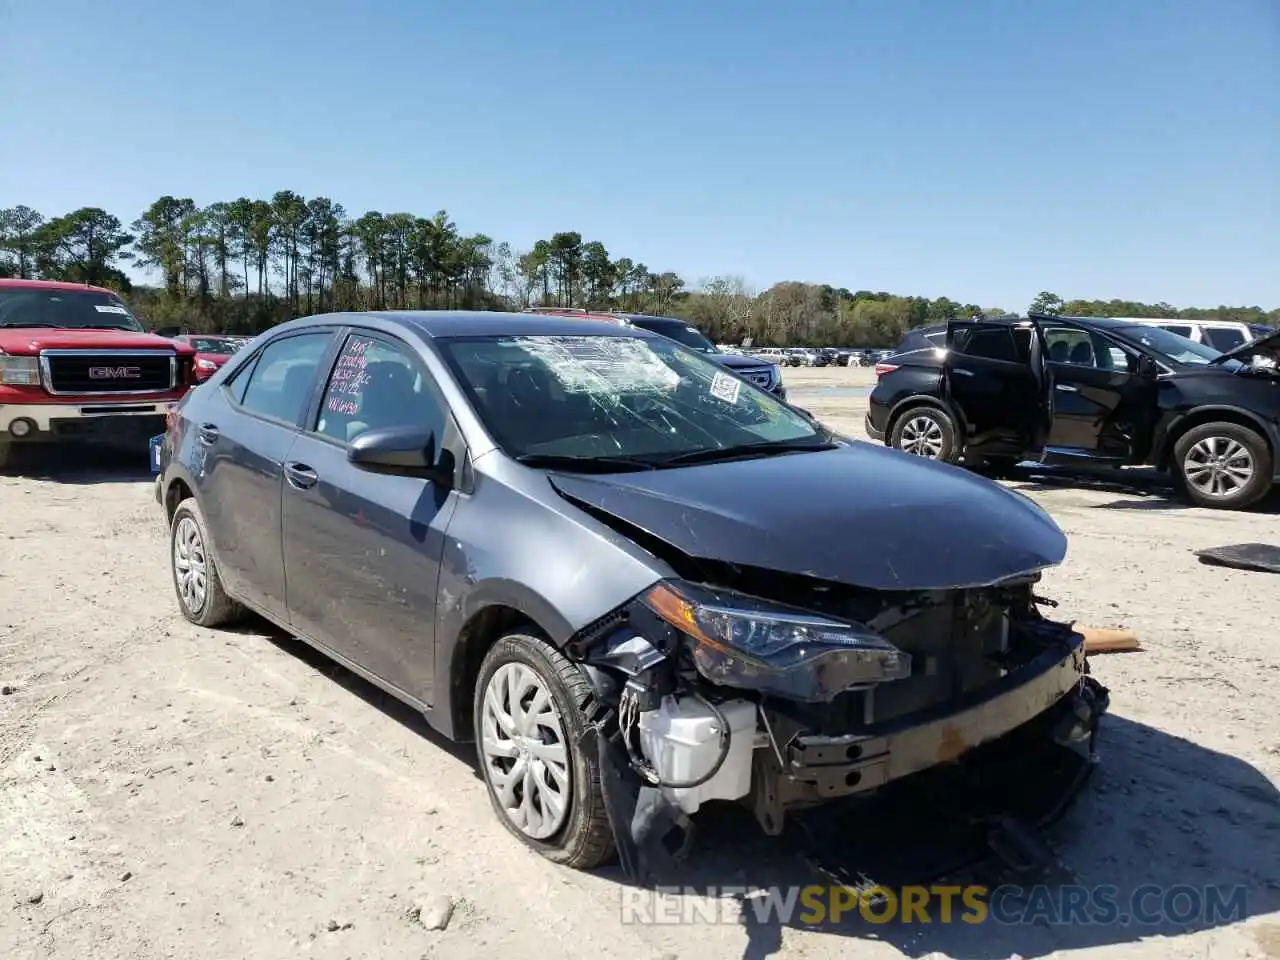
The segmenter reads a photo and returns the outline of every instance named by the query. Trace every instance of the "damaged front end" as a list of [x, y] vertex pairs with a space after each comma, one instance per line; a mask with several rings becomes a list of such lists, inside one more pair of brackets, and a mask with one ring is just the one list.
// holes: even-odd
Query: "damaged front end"
[[[1106, 690], [1089, 677], [1082, 637], [1069, 626], [1042, 616], [1034, 589], [1038, 573], [978, 588], [910, 591], [869, 590], [770, 571], [728, 566], [715, 577], [727, 587], [667, 579], [577, 636], [569, 648], [613, 712], [599, 731], [606, 787], [622, 862], [632, 873], [666, 826], [683, 825], [708, 801], [737, 801], [749, 806], [766, 834], [780, 835], [790, 812], [852, 795], [867, 794], [917, 773], [961, 760], [973, 749], [1028, 729], [1052, 743], [1089, 750], [1107, 702]], [[634, 799], [619, 805], [622, 793]]]

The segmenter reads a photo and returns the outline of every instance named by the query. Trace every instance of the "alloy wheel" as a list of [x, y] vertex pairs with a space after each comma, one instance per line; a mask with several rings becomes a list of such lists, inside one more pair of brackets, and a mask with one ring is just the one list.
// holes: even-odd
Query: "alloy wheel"
[[480, 754], [487, 779], [505, 815], [519, 831], [534, 840], [546, 840], [562, 828], [568, 815], [572, 796], [572, 780], [564, 724], [548, 684], [527, 663], [507, 662], [495, 671], [484, 690], [481, 721]]
[[909, 419], [903, 427], [900, 436], [899, 448], [905, 452], [931, 459], [938, 459], [943, 451], [945, 439], [941, 425], [934, 418], [926, 416], [917, 416]]
[[206, 602], [207, 590], [207, 558], [202, 535], [198, 525], [191, 517], [183, 516], [179, 521], [173, 537], [173, 561], [179, 596], [186, 609], [192, 614], [198, 614]]
[[1255, 469], [1254, 458], [1246, 446], [1233, 438], [1224, 436], [1209, 436], [1198, 441], [1188, 451], [1183, 462], [1183, 472], [1186, 482], [1206, 497], [1221, 499], [1235, 495], [1253, 479]]

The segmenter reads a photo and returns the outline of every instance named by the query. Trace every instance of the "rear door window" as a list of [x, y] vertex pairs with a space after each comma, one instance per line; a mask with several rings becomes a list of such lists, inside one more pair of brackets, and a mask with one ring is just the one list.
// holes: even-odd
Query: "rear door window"
[[333, 337], [329, 330], [283, 337], [267, 345], [262, 351], [253, 367], [231, 384], [232, 395], [244, 409], [259, 415], [293, 424], [299, 423], [311, 396], [320, 362]]
[[984, 359], [1013, 363], [1019, 362], [1020, 358], [1010, 326], [988, 327], [961, 328], [956, 331], [954, 346], [957, 351], [967, 356]]
[[1048, 357], [1051, 362], [1087, 366], [1095, 366], [1094, 344], [1088, 332], [1076, 328], [1054, 327], [1045, 330], [1045, 341], [1048, 351]]

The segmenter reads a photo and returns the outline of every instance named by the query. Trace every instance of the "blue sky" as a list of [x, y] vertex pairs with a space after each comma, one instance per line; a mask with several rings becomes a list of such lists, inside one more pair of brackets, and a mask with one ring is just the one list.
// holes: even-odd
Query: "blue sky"
[[1277, 0], [827, 0], [695, 0], [613, 4], [583, 0], [432, 2], [428, 0], [228, 0], [216, 4], [191, 0], [53, 0], [45, 4], [0, 0], [0, 207], [22, 202], [52, 214], [84, 205], [104, 206], [128, 223], [163, 192], [208, 202], [287, 189], [339, 199], [350, 212], [448, 210], [460, 227], [525, 246], [558, 230], [577, 230], [620, 254], [688, 277], [740, 273], [758, 288], [786, 278], [932, 296], [1021, 310], [1041, 288], [1071, 296], [1280, 306], [1280, 10]]

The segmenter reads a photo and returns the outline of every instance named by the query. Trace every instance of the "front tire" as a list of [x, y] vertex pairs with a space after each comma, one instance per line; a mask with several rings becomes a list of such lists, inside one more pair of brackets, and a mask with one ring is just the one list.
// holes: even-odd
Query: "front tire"
[[215, 627], [229, 623], [238, 618], [243, 609], [225, 593], [209, 543], [205, 522], [195, 498], [186, 498], [176, 507], [170, 526], [170, 553], [173, 582], [180, 609], [186, 619], [200, 626]]
[[486, 654], [477, 678], [472, 715], [480, 767], [494, 810], [507, 830], [550, 861], [578, 869], [594, 868], [613, 857], [614, 847], [603, 796], [598, 756], [584, 752], [579, 742], [589, 721], [584, 710], [595, 697], [583, 673], [545, 640], [525, 632], [504, 635]]
[[909, 409], [898, 416], [891, 430], [889, 444], [898, 450], [928, 459], [951, 463], [957, 459], [957, 433], [955, 423], [947, 413], [935, 407], [922, 406]]
[[1195, 505], [1218, 509], [1244, 509], [1264, 497], [1270, 489], [1273, 472], [1273, 456], [1264, 439], [1253, 430], [1233, 422], [1214, 422], [1193, 427], [1179, 438], [1174, 447], [1173, 472], [1184, 495]]

